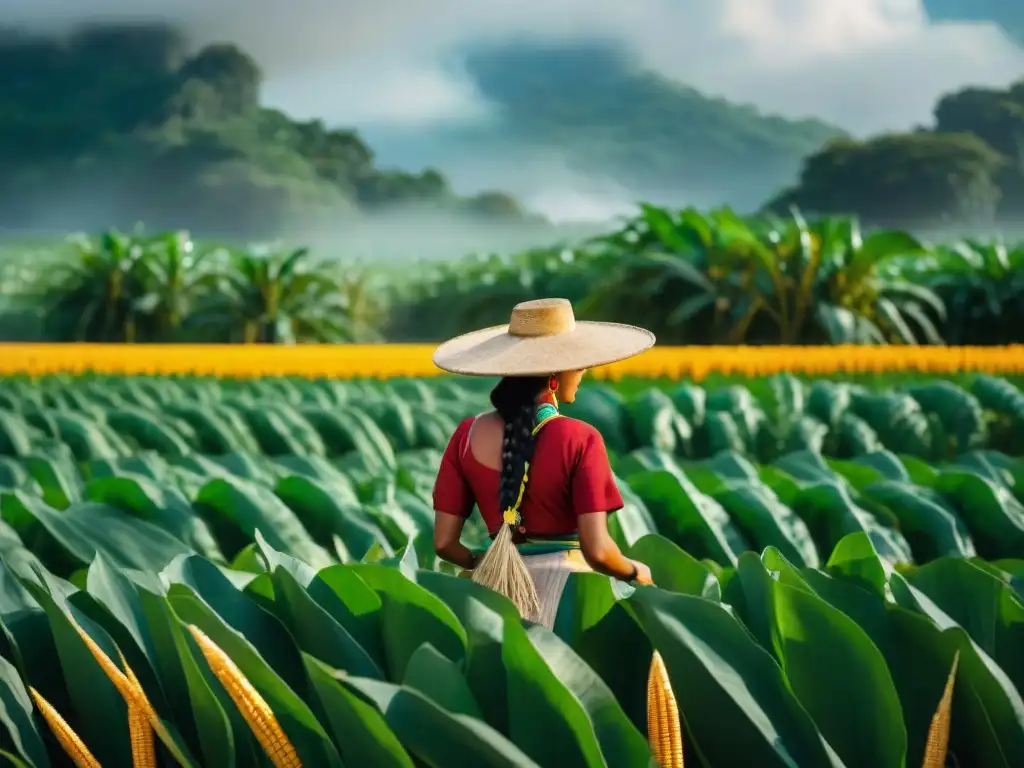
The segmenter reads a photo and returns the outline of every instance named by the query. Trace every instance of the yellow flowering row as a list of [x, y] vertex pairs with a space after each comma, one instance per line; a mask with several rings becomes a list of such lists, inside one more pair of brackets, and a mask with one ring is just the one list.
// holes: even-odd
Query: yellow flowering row
[[[237, 345], [186, 345], [0, 344], [0, 375], [42, 375], [56, 373], [94, 373], [129, 375], [211, 375], [229, 377], [295, 376], [337, 378], [425, 377], [442, 373], [432, 364], [433, 345], [313, 345], [285, 346]], [[633, 359], [596, 369], [593, 376], [615, 380], [626, 376], [700, 380], [713, 373], [754, 377], [784, 372], [813, 375], [915, 372], [943, 374], [977, 371], [999, 374], [1024, 374], [1024, 345], [1001, 347], [908, 347], [904, 346], [752, 347], [656, 347]]]

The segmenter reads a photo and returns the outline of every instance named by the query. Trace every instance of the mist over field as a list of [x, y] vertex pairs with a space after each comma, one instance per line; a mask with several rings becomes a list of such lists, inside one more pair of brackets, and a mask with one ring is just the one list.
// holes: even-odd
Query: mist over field
[[[254, 124], [239, 130], [237, 115], [193, 90], [172, 99], [171, 117], [126, 133], [113, 150], [106, 135], [57, 161], [43, 155], [27, 174], [33, 202], [21, 191], [0, 197], [0, 228], [26, 233], [131, 225], [142, 218], [151, 226], [188, 226], [207, 234], [297, 237], [380, 254], [407, 247], [424, 255], [446, 249], [517, 248], [602, 226], [635, 209], [637, 201], [704, 208], [726, 205], [751, 214], [796, 182], [805, 159], [839, 136], [862, 137], [933, 126], [935, 104], [944, 95], [966, 86], [1005, 88], [1024, 73], [1024, 51], [1015, 37], [1018, 14], [1011, 3], [957, 4], [951, 0], [661, 0], [516, 0], [397, 0], [390, 2], [303, 0], [283, 4], [269, 0], [94, 0], [86, 10], [72, 0], [6, 0], [4, 24], [46, 36], [64, 36], [83, 24], [165, 23], [182, 30], [189, 56], [211, 43], [228, 42], [250, 57], [259, 69], [258, 103], [297, 121], [319, 120], [326, 130], [354, 131], [364, 146], [341, 148], [337, 153], [369, 153], [372, 171], [324, 171], [315, 143], [288, 143], [301, 160], [284, 156], [277, 130]], [[416, 216], [407, 215], [412, 200], [465, 198], [494, 191], [512, 196], [526, 218], [490, 215], [506, 201], [418, 206]], [[183, 135], [172, 121], [199, 114], [201, 136]], [[213, 154], [199, 146], [209, 138], [210, 113], [218, 120]], [[16, 38], [0, 37], [0, 56], [19, 52]], [[375, 173], [372, 189], [350, 190]], [[286, 200], [270, 217], [261, 210]], [[443, 183], [419, 174], [442, 173]], [[175, 174], [188, 165], [185, 182]]]

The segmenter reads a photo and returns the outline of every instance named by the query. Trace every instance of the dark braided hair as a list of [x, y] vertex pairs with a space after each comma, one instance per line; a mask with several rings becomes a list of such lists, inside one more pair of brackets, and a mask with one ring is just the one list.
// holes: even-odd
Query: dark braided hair
[[532, 458], [535, 444], [533, 435], [536, 411], [536, 399], [548, 381], [546, 377], [503, 377], [490, 393], [490, 401], [504, 422], [499, 499], [501, 513], [515, 504], [527, 462]]

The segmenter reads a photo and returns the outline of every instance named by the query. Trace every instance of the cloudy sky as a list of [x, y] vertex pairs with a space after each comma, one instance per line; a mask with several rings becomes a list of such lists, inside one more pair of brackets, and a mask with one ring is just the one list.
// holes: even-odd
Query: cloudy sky
[[266, 100], [299, 116], [320, 116], [332, 122], [360, 125], [409, 126], [474, 119], [487, 111], [448, 58], [455, 45], [525, 34], [559, 38], [601, 35], [626, 42], [653, 68], [714, 94], [754, 104], [767, 111], [795, 117], [815, 115], [860, 134], [926, 123], [937, 95], [965, 83], [1002, 85], [1024, 75], [1024, 50], [1013, 45], [996, 27], [985, 24], [929, 24], [918, 0], [87, 0], [4, 0], [4, 21], [61, 26], [80, 16], [88, 5], [88, 18], [164, 18], [186, 22], [199, 39], [232, 39], [250, 50], [267, 70]]

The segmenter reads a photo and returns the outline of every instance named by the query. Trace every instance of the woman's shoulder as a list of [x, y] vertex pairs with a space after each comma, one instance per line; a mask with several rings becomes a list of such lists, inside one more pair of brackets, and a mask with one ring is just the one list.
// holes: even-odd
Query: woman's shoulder
[[561, 414], [558, 418], [553, 419], [545, 425], [544, 429], [559, 434], [561, 438], [579, 442], [583, 444], [596, 440], [603, 440], [600, 432], [592, 424]]
[[452, 434], [453, 441], [463, 441], [468, 435], [470, 430], [477, 421], [484, 423], [489, 421], [493, 421], [497, 414], [492, 411], [466, 417], [458, 422]]

